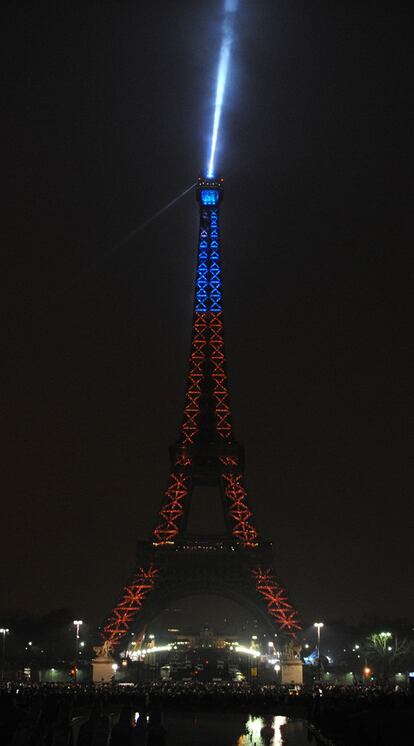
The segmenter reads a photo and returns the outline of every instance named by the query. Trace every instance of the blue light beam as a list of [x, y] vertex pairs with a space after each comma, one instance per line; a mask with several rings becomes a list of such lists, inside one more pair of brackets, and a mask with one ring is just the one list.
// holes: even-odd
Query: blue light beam
[[207, 171], [207, 178], [214, 178], [214, 164], [224, 97], [232, 44], [234, 35], [234, 16], [238, 6], [238, 0], [225, 0], [224, 5], [224, 16], [222, 30], [222, 39], [219, 60], [214, 111], [213, 128], [211, 142], [210, 156]]

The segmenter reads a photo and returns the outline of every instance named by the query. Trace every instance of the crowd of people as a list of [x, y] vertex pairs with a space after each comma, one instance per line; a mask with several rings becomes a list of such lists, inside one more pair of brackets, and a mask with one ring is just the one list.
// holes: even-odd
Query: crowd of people
[[158, 682], [108, 686], [49, 684], [4, 684], [0, 686], [0, 743], [5, 746], [141, 746], [161, 746], [168, 743], [168, 734], [164, 722], [164, 713], [183, 711], [207, 711], [284, 714], [302, 718], [310, 723], [315, 734], [322, 734], [340, 746], [378, 745], [397, 746], [414, 742], [414, 696], [407, 691], [397, 690], [388, 691], [377, 687], [341, 687], [337, 686], [291, 687], [223, 682]]

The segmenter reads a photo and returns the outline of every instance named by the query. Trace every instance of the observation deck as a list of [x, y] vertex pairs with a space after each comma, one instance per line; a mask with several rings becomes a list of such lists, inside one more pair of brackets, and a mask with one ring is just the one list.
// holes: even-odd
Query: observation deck
[[199, 177], [197, 181], [196, 192], [196, 200], [204, 207], [215, 207], [223, 200], [223, 178], [217, 178]]

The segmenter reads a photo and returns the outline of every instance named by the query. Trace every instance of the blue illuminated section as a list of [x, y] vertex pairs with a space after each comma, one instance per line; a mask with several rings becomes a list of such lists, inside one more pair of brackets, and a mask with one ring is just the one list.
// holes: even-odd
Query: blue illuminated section
[[200, 195], [202, 205], [214, 205], [218, 204], [219, 200], [219, 194], [218, 190], [208, 189], [202, 189]]
[[200, 233], [198, 260], [196, 282], [196, 312], [205, 312], [208, 310], [207, 305], [208, 295], [207, 291], [208, 285], [208, 230], [201, 228]]
[[219, 232], [218, 209], [207, 210], [202, 212], [202, 226], [200, 230], [197, 270], [196, 277], [196, 293], [195, 312], [202, 313], [209, 311], [213, 313], [219, 313], [222, 309], [221, 303], [222, 299], [221, 286], [221, 274], [219, 246]]
[[219, 248], [219, 237], [218, 214], [218, 210], [212, 210], [210, 214], [210, 290], [209, 294], [210, 302], [210, 311], [216, 313], [220, 312], [222, 310], [221, 301], [222, 297], [221, 290], [221, 274]]

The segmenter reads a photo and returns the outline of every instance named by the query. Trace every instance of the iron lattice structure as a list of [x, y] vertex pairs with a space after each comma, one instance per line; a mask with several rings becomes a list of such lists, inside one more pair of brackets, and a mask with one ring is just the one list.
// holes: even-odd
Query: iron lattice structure
[[[131, 624], [141, 620], [141, 628], [175, 593], [218, 592], [237, 599], [261, 614], [263, 619], [293, 639], [301, 628], [296, 611], [288, 599], [286, 591], [276, 578], [272, 569], [274, 558], [270, 542], [261, 539], [255, 526], [244, 483], [244, 449], [235, 441], [232, 427], [223, 332], [219, 210], [223, 194], [222, 180], [199, 178], [195, 194], [200, 205], [200, 219], [191, 348], [183, 417], [179, 439], [171, 449], [171, 472], [151, 540], [140, 544], [137, 570], [123, 592], [103, 630], [104, 647], [106, 651], [115, 649], [126, 635]], [[213, 539], [187, 536], [186, 527], [192, 492], [196, 484], [220, 488], [227, 535]]]

